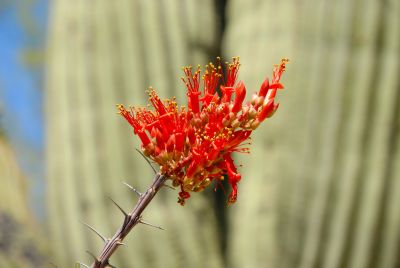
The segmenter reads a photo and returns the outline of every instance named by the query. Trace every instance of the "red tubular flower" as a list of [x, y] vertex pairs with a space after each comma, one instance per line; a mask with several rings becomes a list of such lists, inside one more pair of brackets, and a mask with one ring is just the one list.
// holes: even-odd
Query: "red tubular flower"
[[199, 92], [200, 78], [200, 66], [198, 66], [198, 67], [194, 74], [193, 75], [192, 68], [192, 67], [188, 66], [190, 67], [185, 67], [183, 68], [186, 78], [184, 77], [181, 78], [182, 80], [185, 84], [188, 90], [187, 94], [188, 96], [188, 106], [194, 113], [198, 113], [199, 111], [199, 96], [201, 93]]
[[[237, 198], [237, 185], [241, 178], [232, 158], [232, 152], [249, 152], [248, 148], [242, 146], [252, 133], [266, 118], [271, 117], [279, 105], [274, 102], [277, 90], [283, 88], [279, 81], [288, 60], [284, 59], [274, 68], [271, 82], [267, 78], [261, 86], [259, 92], [253, 95], [252, 101], [243, 105], [246, 93], [244, 82], [240, 81], [236, 84], [237, 75], [240, 66], [239, 58], [235, 57], [232, 63], [226, 63], [227, 74], [223, 76], [219, 57], [216, 64], [210, 63], [206, 66], [204, 76], [200, 76], [201, 71], [199, 66], [193, 74], [192, 67], [185, 67], [183, 81], [187, 88], [188, 108], [178, 108], [175, 99], [162, 101], [153, 89], [149, 89], [149, 99], [155, 111], [145, 108], [133, 108], [127, 111], [123, 105], [118, 105], [119, 112], [133, 128], [135, 134], [139, 136], [144, 154], [160, 165], [160, 172], [170, 178], [174, 186], [179, 186], [181, 190], [177, 202], [183, 205], [190, 196], [190, 192], [197, 192], [202, 190], [213, 181], [219, 183], [225, 173], [232, 188], [227, 203], [234, 203]], [[221, 97], [217, 93], [217, 87], [221, 81]], [[203, 92], [200, 92], [200, 77], [203, 81]]]
[[224, 154], [224, 163], [226, 167], [226, 171], [228, 176], [229, 183], [231, 184], [232, 190], [231, 194], [229, 195], [228, 202], [230, 204], [235, 202], [237, 198], [237, 184], [240, 180], [241, 179], [241, 175], [237, 173], [237, 170], [235, 166], [232, 158], [230, 154], [226, 154], [225, 156]]

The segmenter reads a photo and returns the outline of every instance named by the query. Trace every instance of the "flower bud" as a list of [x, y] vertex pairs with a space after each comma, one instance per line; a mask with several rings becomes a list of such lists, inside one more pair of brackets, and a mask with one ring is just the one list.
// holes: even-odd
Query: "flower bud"
[[250, 119], [251, 119], [255, 118], [257, 114], [257, 111], [252, 105], [249, 110], [248, 117]]

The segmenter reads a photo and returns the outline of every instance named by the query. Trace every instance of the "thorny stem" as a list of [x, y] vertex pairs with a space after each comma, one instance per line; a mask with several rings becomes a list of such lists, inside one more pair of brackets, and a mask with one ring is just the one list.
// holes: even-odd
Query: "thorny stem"
[[144, 210], [151, 201], [157, 192], [163, 187], [165, 182], [167, 178], [159, 173], [157, 173], [154, 178], [153, 182], [146, 192], [141, 194], [137, 203], [130, 213], [125, 217], [124, 221], [112, 238], [107, 240], [101, 252], [97, 258], [91, 266], [91, 268], [103, 268], [109, 266], [109, 259], [117, 249], [122, 243], [123, 239], [127, 236], [134, 226], [141, 222], [141, 215]]

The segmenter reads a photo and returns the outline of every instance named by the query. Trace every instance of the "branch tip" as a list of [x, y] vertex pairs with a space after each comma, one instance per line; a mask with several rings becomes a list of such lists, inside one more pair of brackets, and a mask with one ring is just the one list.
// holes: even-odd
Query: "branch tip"
[[163, 175], [159, 174], [156, 174], [152, 183], [143, 194], [140, 193], [135, 189], [127, 183], [123, 182], [122, 183], [129, 187], [129, 188], [140, 196], [135, 206], [128, 215], [113, 199], [109, 197], [109, 198], [120, 210], [125, 216], [124, 222], [122, 224], [111, 238], [107, 239], [103, 236], [95, 229], [91, 226], [82, 222], [80, 222], [89, 228], [104, 240], [106, 241], [105, 245], [97, 257], [89, 251], [86, 252], [93, 257], [94, 261], [90, 267], [86, 265], [82, 264], [82, 267], [91, 268], [95, 268], [116, 267], [109, 264], [109, 260], [110, 258], [120, 245], [125, 245], [122, 242], [123, 238], [138, 224], [136, 223], [141, 223], [161, 230], [165, 230], [162, 227], [156, 226], [141, 220], [142, 218], [141, 216], [143, 211], [148, 205], [158, 191], [162, 188], [167, 178]]

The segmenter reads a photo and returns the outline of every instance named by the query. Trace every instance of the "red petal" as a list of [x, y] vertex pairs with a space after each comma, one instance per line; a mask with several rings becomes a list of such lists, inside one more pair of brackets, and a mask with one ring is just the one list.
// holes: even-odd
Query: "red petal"
[[196, 91], [197, 92], [189, 92], [188, 95], [188, 105], [189, 109], [190, 109], [195, 113], [199, 113], [200, 109], [199, 108], [199, 98], [200, 92]]
[[231, 204], [235, 202], [237, 198], [237, 182], [239, 182], [241, 178], [241, 175], [237, 173], [237, 171], [232, 159], [230, 155], [226, 155], [225, 157], [224, 155], [224, 161], [226, 166], [228, 178], [232, 188], [232, 190], [229, 196], [228, 200], [228, 204]]
[[182, 152], [184, 147], [185, 135], [182, 133], [176, 133], [175, 138], [175, 150], [179, 152]]
[[161, 100], [154, 90], [151, 90], [149, 94], [150, 96], [150, 101], [151, 101], [153, 106], [159, 115], [162, 115], [166, 113], [167, 112], [165, 107]]
[[268, 118], [273, 116], [277, 109], [278, 109], [279, 105], [279, 103], [275, 104], [274, 105], [274, 106], [272, 110], [267, 116]]
[[189, 127], [188, 131], [187, 129], [187, 134], [189, 139], [189, 143], [192, 145], [196, 142], [196, 138], [194, 129], [191, 127]]
[[179, 196], [184, 199], [188, 199], [190, 197], [190, 193], [185, 191], [181, 190], [181, 192], [179, 192]]
[[229, 102], [231, 99], [231, 97], [233, 93], [236, 90], [232, 87], [228, 87], [222, 86], [219, 88], [221, 88], [222, 96], [222, 102]]
[[280, 83], [274, 83], [276, 84], [272, 84], [268, 87], [271, 89], [282, 89], [285, 87]]
[[235, 89], [235, 94], [236, 94], [233, 107], [232, 110], [232, 112], [236, 113], [237, 112], [241, 109], [243, 101], [245, 97], [246, 93], [246, 89], [243, 82], [241, 81], [240, 80]]
[[261, 122], [269, 115], [272, 110], [274, 106], [274, 100], [272, 99], [270, 100], [269, 100], [267, 104], [263, 107], [260, 113], [258, 114], [257, 119]]
[[193, 177], [193, 176], [197, 170], [198, 164], [194, 159], [189, 166], [186, 172], [186, 176], [190, 178]]
[[137, 134], [141, 140], [142, 142], [143, 147], [146, 147], [150, 142], [150, 140], [147, 135], [144, 131], [138, 131]]
[[237, 184], [235, 183], [231, 185], [232, 189], [230, 194], [228, 198], [228, 204], [232, 204], [236, 202], [237, 198]]
[[259, 93], [258, 95], [264, 97], [265, 97], [265, 96], [267, 93], [269, 86], [269, 80], [267, 79], [266, 78], [260, 88]]
[[205, 93], [203, 97], [199, 99], [202, 101], [203, 107], [206, 106], [208, 106], [211, 101], [212, 100], [214, 95], [207, 92], [208, 93]]
[[166, 144], [166, 149], [168, 152], [172, 152], [174, 150], [175, 140], [175, 135], [171, 135], [168, 140]]

